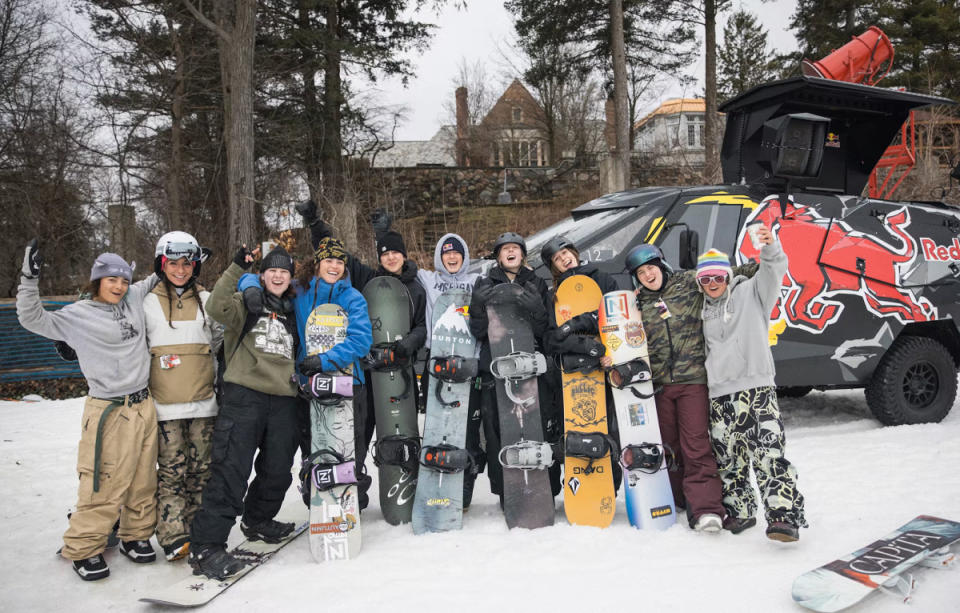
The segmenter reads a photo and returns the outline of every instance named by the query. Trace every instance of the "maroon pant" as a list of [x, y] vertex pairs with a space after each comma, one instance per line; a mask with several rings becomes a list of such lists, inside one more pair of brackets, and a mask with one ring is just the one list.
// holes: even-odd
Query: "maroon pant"
[[709, 406], [708, 389], [705, 384], [666, 384], [655, 397], [658, 418], [663, 444], [672, 449], [678, 465], [675, 469], [668, 472], [675, 503], [686, 508], [692, 523], [704, 513], [714, 513], [723, 518], [726, 512], [722, 504], [722, 486], [709, 438]]

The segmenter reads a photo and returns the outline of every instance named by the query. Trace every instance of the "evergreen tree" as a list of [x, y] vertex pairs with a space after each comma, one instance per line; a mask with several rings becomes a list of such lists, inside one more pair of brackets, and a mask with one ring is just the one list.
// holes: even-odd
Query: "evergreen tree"
[[738, 10], [729, 17], [723, 31], [724, 44], [718, 49], [718, 69], [717, 73], [718, 97], [722, 102], [754, 87], [775, 78], [770, 65], [770, 53], [767, 43], [767, 32], [752, 13], [744, 10]]

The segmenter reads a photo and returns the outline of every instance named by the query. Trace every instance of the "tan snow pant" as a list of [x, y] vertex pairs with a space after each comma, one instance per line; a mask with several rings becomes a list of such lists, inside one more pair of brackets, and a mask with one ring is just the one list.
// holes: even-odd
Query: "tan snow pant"
[[[82, 432], [79, 444], [77, 468], [79, 479], [77, 507], [70, 519], [70, 525], [64, 536], [63, 557], [72, 560], [89, 558], [103, 551], [112, 528], [119, 515], [120, 521], [118, 536], [122, 541], [151, 539], [156, 525], [157, 457], [158, 451], [156, 410], [152, 398], [148, 397], [140, 403], [130, 404], [130, 396], [114, 401], [90, 397], [86, 399], [82, 420]], [[96, 461], [98, 431], [100, 438], [99, 462]]]

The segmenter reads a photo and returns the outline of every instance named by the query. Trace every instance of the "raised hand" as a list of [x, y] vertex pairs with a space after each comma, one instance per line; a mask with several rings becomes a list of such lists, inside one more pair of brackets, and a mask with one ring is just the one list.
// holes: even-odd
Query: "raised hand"
[[21, 272], [24, 277], [30, 279], [38, 278], [43, 259], [39, 251], [38, 239], [34, 238], [28, 244], [25, 249], [24, 258]]

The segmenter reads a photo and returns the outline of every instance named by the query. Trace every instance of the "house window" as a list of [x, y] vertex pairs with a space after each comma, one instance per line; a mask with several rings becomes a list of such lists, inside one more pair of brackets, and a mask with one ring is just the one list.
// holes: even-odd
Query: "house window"
[[521, 107], [513, 107], [512, 112], [512, 119], [514, 123], [520, 123], [523, 119], [523, 115]]
[[705, 143], [704, 134], [704, 114], [686, 114], [687, 134], [687, 148], [703, 148]]

